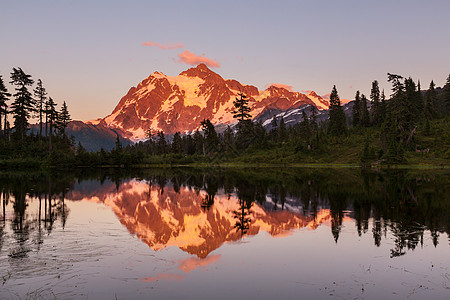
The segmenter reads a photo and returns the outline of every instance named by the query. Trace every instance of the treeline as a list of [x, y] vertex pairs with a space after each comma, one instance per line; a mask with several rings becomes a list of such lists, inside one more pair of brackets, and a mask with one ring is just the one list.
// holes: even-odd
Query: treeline
[[[6, 104], [10, 97], [0, 77], [1, 100], [0, 105], [4, 125], [1, 134], [0, 164], [14, 165], [14, 159], [25, 159], [25, 166], [31, 161], [35, 164], [94, 166], [125, 166], [147, 164], [180, 164], [238, 162], [267, 163], [340, 162], [341, 157], [353, 152], [353, 156], [344, 161], [366, 165], [385, 163], [390, 164], [406, 163], [405, 154], [430, 150], [418, 140], [418, 133], [422, 136], [441, 134], [432, 131], [432, 123], [442, 127], [444, 144], [448, 143], [448, 117], [450, 97], [450, 74], [443, 89], [437, 90], [432, 80], [426, 93], [412, 79], [388, 73], [388, 80], [392, 85], [392, 92], [388, 99], [380, 89], [377, 80], [373, 81], [369, 98], [357, 91], [353, 102], [346, 107], [353, 107], [351, 115], [345, 114], [336, 86], [332, 89], [327, 119], [319, 118], [319, 112], [313, 105], [302, 109], [302, 121], [293, 125], [287, 125], [282, 117], [274, 116], [267, 131], [262, 122], [253, 122], [250, 113], [249, 99], [241, 92], [234, 101], [234, 118], [238, 121], [236, 125], [227, 127], [224, 132], [218, 133], [210, 120], [206, 119], [200, 123], [200, 129], [191, 134], [176, 133], [169, 137], [162, 131], [147, 130], [145, 141], [124, 147], [117, 136], [115, 149], [108, 151], [87, 152], [80, 143], [76, 147], [71, 139], [64, 133], [70, 118], [65, 102], [58, 113], [52, 99], [48, 97], [40, 79], [34, 91], [34, 99], [28, 89], [34, 81], [20, 69], [13, 69], [11, 75], [11, 84], [16, 86], [13, 102], [8, 108]], [[39, 120], [39, 133], [27, 135], [28, 122], [33, 113]], [[8, 113], [14, 117], [14, 127], [10, 128], [6, 117]], [[438, 154], [445, 160], [449, 153], [444, 151]], [[438, 120], [444, 120], [443, 125]]]
[[[162, 131], [153, 132], [150, 128], [147, 132], [147, 140], [123, 149], [118, 145], [110, 157], [110, 161], [117, 161], [118, 151], [123, 155], [137, 158], [142, 163], [165, 163], [218, 162], [229, 161], [244, 156], [251, 156], [264, 151], [271, 151], [281, 156], [291, 155], [294, 162], [309, 156], [315, 157], [326, 156], [333, 157], [333, 152], [346, 143], [352, 147], [358, 147], [360, 162], [364, 165], [372, 162], [394, 164], [405, 162], [405, 151], [425, 151], [416, 139], [418, 128], [426, 135], [430, 133], [430, 122], [437, 119], [446, 119], [449, 111], [450, 93], [450, 74], [442, 91], [438, 94], [433, 80], [424, 94], [420, 87], [420, 81], [416, 84], [412, 79], [388, 73], [388, 80], [392, 85], [392, 93], [387, 100], [384, 91], [380, 91], [378, 81], [373, 81], [369, 99], [357, 90], [351, 115], [346, 117], [336, 86], [333, 87], [330, 98], [329, 120], [319, 122], [317, 117], [318, 111], [314, 106], [302, 110], [302, 121], [292, 126], [286, 125], [282, 117], [273, 117], [269, 131], [267, 131], [261, 122], [253, 122], [247, 97], [240, 93], [234, 102], [234, 117], [239, 121], [234, 128], [228, 126], [223, 133], [217, 133], [212, 123], [207, 118], [201, 122], [201, 129], [190, 135], [183, 135], [179, 132], [175, 133], [170, 142]], [[358, 138], [364, 135], [364, 142], [360, 144]], [[273, 162], [269, 156], [269, 162]]]
[[[10, 75], [10, 84], [15, 87], [15, 94], [9, 93], [0, 74], [0, 160], [10, 160], [14, 166], [15, 161], [19, 164], [25, 160], [37, 162], [50, 159], [56, 155], [68, 155], [73, 154], [73, 138], [67, 137], [66, 130], [71, 118], [65, 101], [57, 111], [57, 105], [53, 99], [49, 97], [41, 79], [38, 79], [34, 88], [32, 88], [35, 81], [19, 67], [13, 69]], [[34, 118], [38, 120], [38, 128], [37, 133], [27, 133], [30, 129], [30, 120]], [[14, 121], [12, 126], [9, 121], [9, 115]]]

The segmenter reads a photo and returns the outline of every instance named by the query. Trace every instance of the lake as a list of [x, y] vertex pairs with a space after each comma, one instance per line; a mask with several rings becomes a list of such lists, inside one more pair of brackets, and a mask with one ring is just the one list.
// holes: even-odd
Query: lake
[[115, 169], [36, 172], [0, 172], [1, 211], [0, 228], [0, 299], [233, 299], [450, 299], [450, 217], [449, 172], [445, 170], [402, 170], [364, 171], [359, 169], [257, 168], [171, 168], [127, 170]]

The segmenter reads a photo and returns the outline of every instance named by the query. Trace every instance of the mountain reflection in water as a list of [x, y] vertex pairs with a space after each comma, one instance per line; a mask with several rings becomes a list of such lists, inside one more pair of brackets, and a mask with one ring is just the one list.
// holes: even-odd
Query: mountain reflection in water
[[[267, 169], [243, 170], [228, 169], [204, 172], [196, 170], [170, 169], [140, 171], [134, 174], [109, 173], [95, 174], [88, 178], [54, 175], [45, 177], [41, 174], [30, 178], [23, 174], [7, 174], [0, 182], [3, 212], [0, 228], [0, 251], [4, 246], [2, 241], [6, 219], [10, 220], [16, 244], [7, 246], [10, 258], [25, 257], [29, 251], [37, 250], [44, 241], [44, 234], [51, 234], [53, 223], [59, 218], [63, 227], [70, 214], [65, 201], [88, 201], [102, 203], [112, 209], [120, 221], [128, 230], [155, 251], [168, 247], [175, 246], [188, 253], [204, 258], [224, 243], [236, 241], [245, 235], [255, 235], [263, 230], [276, 238], [291, 234], [293, 230], [304, 228], [315, 229], [322, 224], [329, 226], [333, 238], [337, 244], [343, 223], [355, 223], [357, 235], [372, 234], [375, 247], [380, 245], [388, 230], [394, 236], [394, 245], [390, 251], [390, 257], [405, 255], [407, 250], [424, 244], [424, 231], [430, 231], [435, 247], [441, 233], [448, 233], [449, 226], [448, 179], [447, 174], [394, 171], [379, 173], [367, 173], [351, 170], [310, 170], [300, 169], [278, 170]], [[29, 199], [38, 199], [39, 207], [32, 211], [27, 207]], [[13, 217], [7, 218], [6, 207], [13, 203]], [[370, 221], [373, 229], [368, 232]]]

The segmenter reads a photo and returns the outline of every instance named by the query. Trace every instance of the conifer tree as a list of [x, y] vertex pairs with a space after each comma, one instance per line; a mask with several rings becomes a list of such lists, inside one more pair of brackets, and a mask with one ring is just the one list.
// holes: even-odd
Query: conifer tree
[[152, 140], [153, 137], [153, 133], [151, 127], [149, 127], [145, 132], [145, 136], [147, 140], [148, 141]]
[[34, 90], [34, 96], [36, 97], [35, 101], [36, 99], [35, 105], [36, 105], [35, 109], [39, 116], [39, 137], [42, 137], [43, 117], [44, 105], [47, 98], [47, 94], [46, 90], [43, 86], [41, 79], [38, 79], [36, 88]]
[[276, 116], [275, 115], [272, 119], [271, 124], [272, 129], [274, 129], [278, 127], [278, 124]]
[[58, 113], [56, 110], [56, 105], [52, 98], [50, 96], [46, 102], [46, 110], [45, 112], [48, 117], [49, 127], [49, 135], [48, 133], [49, 139], [49, 152], [53, 151], [52, 150], [52, 142], [53, 128], [54, 124], [57, 119]]
[[317, 134], [318, 130], [317, 115], [317, 108], [314, 106], [312, 106], [311, 109], [310, 123], [310, 127], [312, 132], [312, 134]]
[[425, 100], [424, 111], [425, 109], [425, 116], [429, 119], [431, 119], [436, 116], [437, 113], [436, 108], [437, 96], [435, 88], [435, 85], [433, 81], [431, 81], [429, 88], [426, 93]]
[[35, 82], [31, 79], [31, 75], [26, 74], [21, 68], [13, 68], [13, 72], [11, 74], [11, 81], [10, 83], [16, 86], [16, 92], [13, 96], [15, 97], [14, 101], [11, 106], [12, 111], [14, 119], [14, 125], [17, 135], [20, 136], [22, 141], [29, 125], [28, 120], [30, 117], [31, 112], [33, 112], [34, 108], [34, 102], [30, 92], [29, 92], [27, 87], [32, 85]]
[[278, 138], [280, 142], [286, 142], [287, 140], [287, 129], [284, 120], [284, 119], [281, 115], [280, 120], [280, 122], [278, 128]]
[[167, 152], [167, 144], [164, 133], [163, 131], [159, 131], [157, 134], [157, 151], [159, 155], [166, 154]]
[[70, 122], [71, 122], [71, 118], [65, 101], [64, 101], [60, 111], [57, 116], [57, 125], [62, 134], [64, 139], [66, 138], [66, 134], [65, 130]]
[[447, 115], [450, 114], [450, 73], [447, 78], [446, 83], [444, 87], [443, 96], [443, 101], [445, 106], [445, 110]]
[[274, 115], [270, 124], [270, 128], [269, 136], [271, 140], [276, 141], [278, 140], [278, 123], [276, 115], [275, 117]]
[[204, 144], [204, 140], [202, 134], [197, 129], [193, 136], [194, 143], [195, 149], [195, 153], [200, 154], [206, 155], [205, 150]]
[[[8, 101], [11, 94], [9, 93], [8, 92], [1, 75], [0, 76], [0, 136], [2, 136], [3, 132], [6, 132], [6, 127], [7, 115], [8, 109], [7, 111], [8, 106], [6, 102]], [[4, 131], [2, 131], [2, 118], [4, 118]]]
[[177, 154], [181, 154], [183, 149], [182, 146], [182, 140], [180, 132], [176, 132], [174, 135], [173, 140], [171, 146], [172, 153]]
[[415, 97], [415, 112], [417, 113], [417, 117], [418, 119], [422, 119], [424, 116], [424, 99], [422, 94], [420, 81], [419, 79], [417, 86], [417, 91]]
[[411, 102], [406, 91], [405, 85], [411, 86], [409, 80], [405, 80], [402, 82], [403, 76], [388, 73], [388, 81], [392, 83], [392, 92], [391, 98], [388, 105], [388, 111], [387, 113], [391, 119], [392, 125], [391, 123], [392, 129], [396, 129], [397, 140], [401, 143], [405, 142], [410, 133], [413, 128], [415, 123], [414, 118], [412, 111]]
[[361, 106], [360, 94], [359, 89], [356, 93], [352, 111], [352, 125], [355, 127], [359, 126], [361, 122], [360, 118]]
[[380, 94], [379, 85], [377, 80], [372, 81], [371, 95], [370, 93], [371, 107], [370, 114], [372, 119], [372, 123], [378, 126], [381, 122], [380, 117], [380, 104], [381, 106], [380, 99]]
[[385, 119], [382, 126], [381, 135], [381, 141], [383, 146], [383, 150], [385, 150], [385, 158], [390, 162], [401, 162], [404, 158], [404, 154], [403, 150], [414, 123], [411, 114], [411, 108], [407, 96], [405, 85], [410, 85], [406, 79], [405, 84], [402, 82], [403, 76], [388, 73], [388, 81], [393, 84], [391, 98], [388, 103]]
[[205, 145], [206, 149], [205, 149], [207, 154], [211, 153], [216, 152], [218, 151], [219, 141], [218, 137], [213, 124], [211, 123], [209, 119], [204, 119], [201, 123], [202, 128], [204, 133], [204, 137]]
[[234, 135], [232, 130], [230, 126], [228, 125], [223, 135], [223, 139], [225, 147], [225, 150], [229, 152], [230, 149], [231, 151], [234, 147]]
[[335, 85], [333, 88], [330, 96], [329, 119], [329, 130], [331, 134], [336, 135], [340, 135], [345, 133], [346, 127], [345, 115], [341, 105], [340, 99]]
[[233, 102], [235, 109], [233, 112], [233, 117], [238, 119], [240, 123], [250, 119], [252, 117], [249, 113], [251, 109], [250, 108], [248, 104], [248, 101], [247, 96], [240, 92]]
[[302, 120], [300, 123], [300, 134], [302, 138], [308, 142], [311, 137], [311, 129], [309, 120], [305, 111], [304, 109], [302, 112]]
[[369, 113], [367, 105], [367, 99], [365, 95], [363, 93], [361, 96], [361, 109], [360, 116], [361, 120], [360, 120], [362, 128], [363, 127], [368, 127], [370, 124], [370, 120]]
[[379, 110], [379, 123], [382, 124], [385, 119], [386, 112], [387, 108], [386, 99], [384, 89], [383, 90], [381, 94], [381, 98]]
[[115, 149], [114, 147], [115, 151], [120, 152], [122, 152], [123, 148], [122, 141], [121, 143], [120, 138], [118, 134], [116, 134]]
[[417, 91], [415, 82], [413, 81], [411, 77], [410, 77], [404, 81], [405, 87], [405, 104], [406, 104], [408, 108], [408, 112], [415, 124], [418, 120], [419, 120], [422, 113], [421, 105], [420, 105]]
[[238, 128], [236, 138], [236, 146], [242, 149], [244, 149], [248, 147], [254, 137], [253, 134], [254, 133], [253, 128], [253, 124], [251, 120], [250, 109], [248, 102], [247, 96], [242, 93], [238, 93], [238, 97], [236, 97], [234, 102], [233, 102], [235, 109], [233, 112], [233, 117], [238, 119], [238, 123], [237, 128]]

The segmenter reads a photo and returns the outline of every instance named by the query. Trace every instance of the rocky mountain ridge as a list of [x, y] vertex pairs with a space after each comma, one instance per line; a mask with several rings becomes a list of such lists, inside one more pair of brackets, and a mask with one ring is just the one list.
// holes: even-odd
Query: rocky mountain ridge
[[194, 131], [200, 127], [200, 122], [204, 119], [210, 119], [214, 125], [229, 125], [237, 122], [233, 117], [233, 102], [239, 93], [244, 93], [248, 98], [251, 109], [250, 113], [255, 120], [269, 110], [285, 111], [299, 108], [305, 105], [312, 105], [321, 110], [327, 110], [330, 102], [312, 91], [307, 94], [291, 91], [283, 87], [272, 85], [260, 92], [255, 86], [242, 84], [236, 80], [223, 78], [202, 63], [196, 67], [187, 70], [174, 77], [157, 72], [153, 73], [136, 86], [131, 88], [128, 92], [120, 101], [111, 114], [103, 118], [87, 122], [90, 124], [108, 127], [125, 137], [135, 141], [145, 138], [145, 131], [150, 128], [154, 132], [162, 130], [167, 134], [172, 134], [176, 132], [187, 133]]

